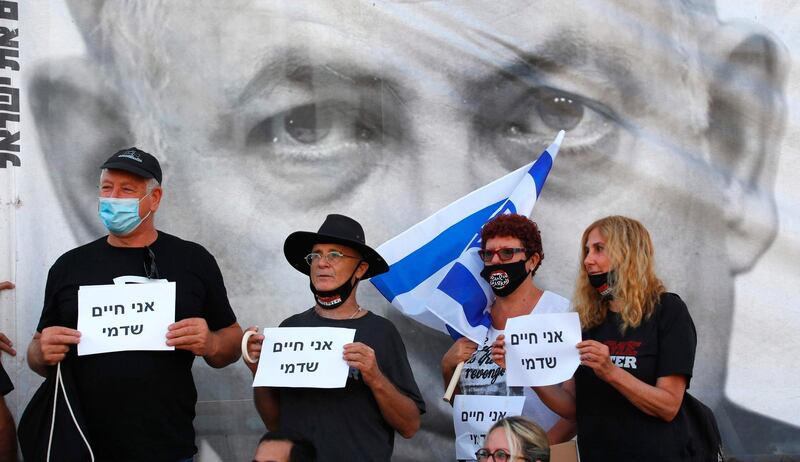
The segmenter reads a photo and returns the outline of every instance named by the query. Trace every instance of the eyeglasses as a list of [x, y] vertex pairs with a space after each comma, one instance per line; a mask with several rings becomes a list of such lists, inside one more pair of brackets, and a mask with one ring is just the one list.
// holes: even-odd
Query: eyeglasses
[[[507, 451], [503, 449], [497, 449], [492, 454], [487, 448], [483, 448], [476, 451], [475, 455], [478, 462], [486, 462], [491, 457], [494, 462], [505, 462], [511, 460], [511, 454]], [[517, 457], [517, 458], [525, 459], [521, 457]]]
[[501, 261], [507, 261], [512, 259], [516, 253], [523, 253], [527, 250], [523, 248], [499, 248], [501, 249], [492, 250], [484, 249], [478, 250], [478, 254], [481, 259], [486, 263], [490, 263], [492, 260], [495, 254], [497, 254]]
[[[503, 449], [498, 449], [493, 453], [489, 452], [485, 447], [475, 452], [476, 458], [479, 462], [487, 462], [490, 456], [494, 462], [505, 462], [511, 460], [511, 454], [507, 451]], [[526, 448], [526, 454], [533, 456], [533, 459], [523, 456], [516, 456], [513, 458], [523, 460], [529, 462], [535, 461], [538, 462], [550, 462], [550, 454], [549, 449], [534, 448], [536, 449]]]
[[149, 279], [160, 279], [159, 273], [156, 265], [155, 256], [153, 252], [150, 248], [146, 246], [144, 254], [144, 263], [143, 261], [145, 275]]
[[346, 258], [361, 259], [358, 257], [346, 255], [340, 252], [336, 251], [332, 251], [324, 255], [317, 252], [312, 252], [305, 256], [305, 260], [310, 267], [314, 262], [319, 260], [323, 256], [330, 265], [335, 265], [340, 262], [342, 258]]

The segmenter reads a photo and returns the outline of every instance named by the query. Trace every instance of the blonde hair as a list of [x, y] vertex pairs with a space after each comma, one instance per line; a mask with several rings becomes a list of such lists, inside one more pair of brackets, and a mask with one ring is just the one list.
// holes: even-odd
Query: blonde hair
[[512, 416], [501, 419], [492, 426], [487, 435], [496, 429], [503, 428], [505, 432], [512, 460], [516, 457], [521, 457], [526, 458], [531, 461], [542, 460], [549, 460], [549, 444], [546, 432], [535, 422], [525, 417], [519, 416]]
[[608, 282], [613, 294], [614, 299], [622, 303], [621, 315], [623, 332], [630, 327], [638, 327], [642, 320], [651, 316], [660, 297], [666, 290], [663, 284], [654, 272], [654, 249], [648, 230], [637, 220], [621, 216], [609, 216], [596, 221], [587, 227], [581, 239], [581, 258], [573, 301], [580, 318], [582, 328], [586, 330], [598, 326], [605, 320], [610, 302], [603, 299], [596, 289], [590, 284], [584, 262], [588, 252], [587, 241], [591, 230], [598, 229], [605, 241], [605, 250], [610, 260], [612, 273]]

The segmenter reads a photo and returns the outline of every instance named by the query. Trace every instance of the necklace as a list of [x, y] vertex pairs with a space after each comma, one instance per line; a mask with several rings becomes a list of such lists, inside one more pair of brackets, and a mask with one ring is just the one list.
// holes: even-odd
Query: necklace
[[345, 318], [336, 318], [324, 315], [324, 312], [315, 307], [315, 313], [321, 317], [323, 318], [330, 319], [341, 320], [345, 319], [349, 320], [354, 319], [362, 310], [362, 309], [358, 304], [356, 309], [349, 317]]
[[357, 307], [353, 314], [347, 319], [352, 319], [361, 312], [361, 307], [357, 305]]

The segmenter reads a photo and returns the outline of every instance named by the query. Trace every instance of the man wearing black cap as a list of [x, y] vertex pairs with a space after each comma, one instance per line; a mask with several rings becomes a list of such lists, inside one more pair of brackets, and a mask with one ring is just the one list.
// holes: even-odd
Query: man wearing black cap
[[[311, 440], [319, 452], [319, 461], [390, 461], [396, 431], [406, 438], [411, 438], [420, 427], [420, 414], [425, 412], [425, 406], [409, 365], [403, 341], [392, 323], [360, 306], [357, 301], [355, 291], [359, 281], [388, 271], [388, 265], [374, 249], [366, 245], [363, 229], [359, 223], [346, 216], [330, 214], [317, 232], [294, 232], [284, 242], [284, 255], [294, 268], [310, 277], [310, 288], [316, 302], [315, 306], [283, 321], [279, 327], [335, 327], [356, 329], [354, 342], [344, 346], [343, 358], [351, 368], [345, 388], [335, 389], [255, 387], [254, 394], [257, 409], [269, 429], [294, 432]], [[253, 335], [248, 344], [249, 356], [257, 358], [261, 348], [262, 335]], [[249, 363], [248, 366], [255, 375], [256, 363]]]
[[[114, 153], [101, 167], [98, 214], [110, 234], [64, 254], [51, 266], [46, 285], [44, 306], [37, 330], [28, 350], [28, 363], [33, 370], [44, 376], [48, 368], [64, 360], [71, 362], [77, 393], [74, 401], [80, 404], [87, 425], [89, 441], [98, 460], [184, 461], [195, 454], [193, 419], [197, 396], [191, 370], [195, 356], [202, 356], [211, 367], [221, 368], [237, 360], [242, 332], [229, 303], [220, 270], [213, 256], [201, 246], [157, 230], [153, 221], [162, 197], [162, 172], [157, 158], [135, 147]], [[175, 323], [169, 326], [164, 342], [176, 351], [126, 351], [77, 357], [74, 346], [80, 342], [81, 333], [76, 330], [78, 314], [78, 290], [81, 286], [111, 284], [120, 276], [139, 276], [176, 282]]]

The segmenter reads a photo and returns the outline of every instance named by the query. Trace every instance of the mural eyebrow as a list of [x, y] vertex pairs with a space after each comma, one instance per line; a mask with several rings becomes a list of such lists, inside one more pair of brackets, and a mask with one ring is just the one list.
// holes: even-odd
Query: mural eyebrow
[[373, 90], [377, 87], [382, 87], [393, 103], [399, 106], [405, 105], [405, 93], [397, 83], [392, 79], [368, 69], [364, 69], [354, 63], [343, 62], [339, 63], [312, 63], [309, 58], [301, 53], [289, 52], [279, 54], [275, 58], [266, 60], [258, 71], [243, 87], [234, 101], [234, 108], [243, 106], [258, 95], [271, 93], [277, 84], [284, 83], [305, 87], [309, 89], [341, 86], [345, 85], [358, 89], [366, 87]]
[[490, 38], [500, 46], [510, 52], [513, 58], [497, 63], [495, 72], [473, 81], [466, 86], [465, 92], [469, 98], [478, 98], [487, 89], [502, 83], [512, 82], [530, 87], [544, 86], [548, 76], [560, 74], [573, 78], [598, 80], [593, 86], [602, 85], [604, 79], [622, 94], [626, 95], [626, 102], [640, 101], [644, 94], [642, 83], [638, 81], [632, 72], [631, 58], [626, 51], [617, 47], [599, 47], [584, 40], [568, 31], [561, 31], [543, 42], [533, 50], [527, 50], [494, 36]]

